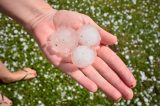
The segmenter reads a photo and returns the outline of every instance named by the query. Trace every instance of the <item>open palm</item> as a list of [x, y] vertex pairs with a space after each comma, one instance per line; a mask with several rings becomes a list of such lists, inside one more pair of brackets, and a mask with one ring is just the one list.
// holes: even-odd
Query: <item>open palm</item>
[[[61, 11], [58, 11], [54, 14], [51, 13], [36, 20], [35, 24], [33, 26], [32, 32], [40, 47], [50, 62], [61, 69], [61, 70], [69, 75], [79, 83], [90, 91], [95, 92], [98, 88], [102, 90], [106, 95], [108, 97], [115, 101], [117, 101], [122, 97], [128, 100], [133, 98], [133, 93], [131, 88], [135, 87], [136, 83], [136, 81], [133, 75], [122, 61], [109, 47], [103, 45], [108, 45], [113, 44], [117, 42], [117, 38], [111, 34], [107, 32], [101, 28], [89, 17], [83, 14], [82, 14], [75, 12], [63, 10], [59, 10]], [[97, 50], [97, 56], [95, 62], [91, 65], [83, 69], [80, 69], [70, 62], [64, 62], [62, 58], [57, 56], [58, 55], [52, 55], [48, 52], [47, 47], [48, 49], [47, 41], [49, 36], [60, 27], [64, 26], [74, 28], [76, 31], [77, 29], [86, 24], [90, 24], [96, 27], [100, 33], [101, 37], [101, 44], [99, 48]]]

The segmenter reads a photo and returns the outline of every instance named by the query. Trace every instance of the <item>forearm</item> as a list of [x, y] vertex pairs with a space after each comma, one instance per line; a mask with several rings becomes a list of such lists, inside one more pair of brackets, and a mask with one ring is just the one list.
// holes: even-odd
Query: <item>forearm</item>
[[30, 29], [33, 23], [34, 20], [35, 22], [37, 18], [42, 16], [42, 15], [47, 13], [51, 11], [53, 11], [52, 7], [43, 0], [0, 0], [0, 12], [1, 12], [11, 17], [23, 25], [26, 29]]

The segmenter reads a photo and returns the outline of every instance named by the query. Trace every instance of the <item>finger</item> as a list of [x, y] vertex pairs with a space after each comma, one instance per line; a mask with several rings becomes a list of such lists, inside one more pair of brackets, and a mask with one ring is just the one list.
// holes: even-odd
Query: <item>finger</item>
[[132, 88], [136, 86], [136, 81], [134, 77], [131, 72], [119, 57], [109, 48], [108, 47], [102, 46], [98, 51], [98, 56], [106, 62], [118, 75], [126, 84], [127, 86], [128, 84], [128, 87]]
[[119, 90], [125, 99], [129, 100], [133, 98], [133, 93], [131, 89], [126, 86], [123, 82], [111, 68], [100, 58], [98, 56], [93, 64], [94, 67], [104, 78], [118, 90]]
[[109, 83], [91, 66], [87, 66], [89, 67], [82, 69], [82, 72], [90, 79], [97, 84], [97, 85], [106, 95], [107, 96], [111, 99], [115, 101], [118, 101], [121, 97], [121, 93]]
[[75, 80], [87, 89], [92, 92], [96, 92], [97, 90], [97, 85], [92, 81], [85, 76], [76, 66], [70, 63], [61, 63], [59, 67], [61, 70], [69, 75]]
[[101, 43], [107, 45], [117, 44], [118, 40], [117, 42], [117, 37], [108, 32], [107, 33], [104, 29], [100, 28], [98, 29], [102, 38]]
[[106, 45], [110, 45], [118, 43], [117, 42], [117, 37], [106, 31], [99, 26], [89, 17], [87, 19], [86, 17], [84, 21], [86, 25], [87, 24], [91, 24], [97, 28], [101, 36], [101, 43]]

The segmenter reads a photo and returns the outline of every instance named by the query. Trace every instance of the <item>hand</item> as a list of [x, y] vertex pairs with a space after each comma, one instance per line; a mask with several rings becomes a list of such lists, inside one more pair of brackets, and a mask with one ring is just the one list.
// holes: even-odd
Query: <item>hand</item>
[[[136, 81], [134, 77], [127, 67], [122, 61], [109, 47], [104, 46], [102, 45], [107, 45], [116, 43], [117, 42], [117, 38], [111, 34], [107, 32], [101, 28], [89, 17], [83, 14], [82, 14], [75, 12], [63, 10], [59, 10], [61, 11], [52, 12], [45, 15], [40, 18], [35, 19], [35, 22], [33, 22], [32, 32], [40, 47], [50, 62], [60, 68], [64, 72], [71, 76], [74, 79], [80, 84], [86, 88], [90, 91], [95, 92], [98, 88], [102, 90], [108, 97], [115, 101], [117, 101], [122, 97], [128, 100], [132, 99], [133, 95], [132, 89], [131, 88], [135, 87], [136, 83]], [[100, 33], [101, 37], [101, 44], [99, 49], [98, 47], [97, 54], [98, 54], [94, 63], [90, 66], [86, 68], [82, 69], [77, 68], [76, 66], [71, 63], [61, 61], [63, 60], [62, 58], [57, 56], [58, 55], [50, 55], [50, 54], [47, 49], [47, 42], [49, 35], [53, 33], [58, 28], [62, 26], [73, 27], [76, 31], [77, 29], [86, 24], [90, 24], [96, 27]]]

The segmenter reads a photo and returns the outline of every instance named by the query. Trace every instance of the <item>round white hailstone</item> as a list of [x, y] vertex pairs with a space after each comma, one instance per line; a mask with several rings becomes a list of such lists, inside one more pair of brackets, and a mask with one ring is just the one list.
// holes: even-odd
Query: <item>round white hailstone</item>
[[78, 37], [76, 31], [70, 28], [62, 27], [63, 28], [59, 28], [56, 32], [51, 35], [49, 39], [51, 46], [51, 50], [55, 53], [61, 56], [68, 56], [71, 52], [72, 50], [78, 46]]
[[79, 34], [79, 44], [82, 45], [94, 47], [92, 46], [98, 46], [100, 43], [101, 38], [99, 32], [98, 31], [94, 26], [90, 25], [87, 25], [83, 26], [81, 29], [80, 27]]
[[72, 63], [76, 65], [77, 67], [82, 68], [86, 67], [90, 65], [94, 62], [96, 56], [96, 52], [92, 49], [86, 46], [79, 46], [75, 49], [74, 50], [71, 55]]

